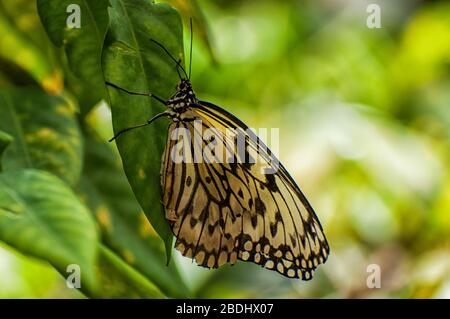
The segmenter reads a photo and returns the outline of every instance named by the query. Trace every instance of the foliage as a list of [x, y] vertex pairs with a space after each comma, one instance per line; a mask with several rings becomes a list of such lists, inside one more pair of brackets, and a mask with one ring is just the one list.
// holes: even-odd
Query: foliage
[[0, 228], [1, 240], [15, 247], [21, 251], [44, 259], [56, 267], [61, 273], [65, 272], [68, 265], [78, 264], [83, 271], [83, 282], [87, 283], [88, 289], [94, 290], [94, 270], [97, 235], [94, 222], [86, 209], [75, 196], [71, 189], [61, 180], [49, 173], [34, 169], [9, 170], [0, 175], [0, 200], [2, 204], [0, 210], [1, 217], [0, 222]]
[[[27, 87], [18, 86], [13, 73], [1, 72], [6, 84], [0, 91], [0, 135], [3, 172], [0, 176], [0, 240], [21, 252], [44, 260], [53, 266], [66, 278], [69, 274], [66, 266], [73, 264], [80, 265], [82, 276], [81, 292], [90, 297], [187, 297], [189, 293], [178, 272], [174, 261], [167, 265], [163, 244], [153, 229], [166, 241], [167, 256], [170, 256], [172, 237], [164, 217], [160, 202], [159, 165], [164, 139], [163, 126], [154, 129], [145, 146], [129, 139], [130, 145], [119, 141], [119, 147], [133, 192], [123, 172], [117, 153], [98, 136], [86, 117], [101, 100], [111, 102], [114, 126], [120, 129], [134, 121], [144, 121], [154, 108], [146, 98], [135, 99], [110, 91], [111, 101], [105, 86], [105, 79], [135, 90], [154, 90], [167, 97], [176, 82], [176, 70], [163, 60], [159, 48], [146, 45], [153, 36], [182, 56], [182, 31], [180, 19], [176, 11], [166, 5], [152, 4], [145, 1], [55, 1], [38, 0], [36, 4], [19, 2], [35, 17], [39, 15], [42, 25], [34, 26], [49, 37], [34, 44], [20, 27], [19, 8], [12, 4], [1, 6], [1, 26], [12, 38], [3, 56], [4, 63], [29, 74], [32, 79]], [[71, 12], [66, 10], [70, 4], [78, 4], [81, 10], [82, 28], [66, 28], [66, 21]], [[24, 61], [18, 61], [10, 48], [23, 55]], [[141, 204], [153, 227], [147, 221], [136, 198]], [[138, 86], [137, 78], [146, 78], [144, 85]], [[136, 70], [126, 63], [136, 63]], [[41, 72], [34, 71], [41, 64]], [[155, 55], [161, 57], [153, 63]], [[123, 32], [124, 25], [129, 32]]]

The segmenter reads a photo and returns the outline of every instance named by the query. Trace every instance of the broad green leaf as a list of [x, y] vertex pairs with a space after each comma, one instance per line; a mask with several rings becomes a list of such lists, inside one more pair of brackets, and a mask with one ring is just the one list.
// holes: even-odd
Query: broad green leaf
[[[178, 13], [166, 4], [153, 4], [149, 1], [137, 0], [113, 0], [110, 12], [111, 24], [104, 50], [103, 61], [103, 68], [106, 80], [130, 91], [141, 92], [151, 92], [165, 99], [170, 97], [178, 81], [175, 64], [161, 48], [151, 41], [151, 38], [163, 44], [176, 58], [183, 57], [182, 26]], [[161, 158], [165, 144], [168, 121], [163, 119], [147, 127], [135, 130], [123, 135], [116, 141], [127, 177], [140, 204], [152, 225], [164, 241], [169, 259], [172, 246], [173, 235], [164, 216], [164, 212], [161, 202], [160, 173]], [[143, 123], [154, 115], [164, 110], [164, 106], [146, 97], [130, 95], [114, 88], [109, 88], [114, 132], [130, 126]]]
[[38, 89], [11, 89], [0, 91], [0, 129], [14, 137], [14, 141], [4, 153], [3, 166], [5, 170], [17, 168], [37, 168], [50, 171], [72, 185], [77, 182], [81, 173], [82, 148], [79, 131], [72, 107], [61, 98], [48, 95]]
[[165, 298], [165, 296], [157, 287], [141, 274], [125, 262], [118, 256], [108, 248], [102, 245], [99, 245], [99, 256], [96, 268], [96, 273], [98, 281], [99, 281], [98, 290], [92, 293], [88, 291], [84, 291], [87, 296], [95, 298]]
[[0, 6], [0, 49], [0, 57], [17, 65], [22, 69], [30, 73], [35, 80], [44, 88], [50, 92], [56, 93], [60, 92], [63, 86], [63, 83], [61, 75], [58, 70], [55, 70], [48, 58], [46, 52], [44, 52], [34, 43], [29, 40], [26, 35], [20, 31], [9, 18], [3, 9]]
[[2, 155], [5, 150], [10, 143], [12, 142], [13, 138], [12, 136], [2, 131], [0, 131], [0, 173], [2, 170]]
[[83, 196], [94, 214], [101, 228], [105, 244], [119, 255], [130, 265], [158, 287], [168, 296], [182, 298], [188, 295], [187, 290], [173, 262], [166, 266], [164, 248], [161, 241], [156, 235], [149, 224], [136, 200], [124, 174], [118, 157], [109, 146], [102, 142], [91, 133], [86, 132], [85, 164], [83, 173], [82, 184]]
[[[73, 73], [78, 76], [80, 80], [88, 83], [97, 90], [104, 91], [104, 83], [101, 65], [101, 60], [103, 44], [108, 27], [109, 22], [108, 13], [108, 6], [109, 0], [98, 0], [94, 1], [82, 0], [60, 0], [56, 1], [48, 0], [37, 0], [37, 3], [39, 15], [48, 35], [55, 45], [60, 46], [64, 45], [69, 65]], [[76, 5], [79, 9], [80, 27], [69, 27], [67, 22], [73, 22], [78, 11], [73, 11]]]
[[76, 264], [80, 266], [82, 283], [86, 284], [90, 289], [95, 290], [94, 266], [96, 257], [97, 241], [96, 226], [88, 210], [78, 199], [67, 185], [54, 175], [43, 171], [32, 169], [23, 169], [19, 170], [7, 171], [0, 174], [0, 240], [24, 253], [49, 261], [61, 274], [67, 274], [67, 265]]

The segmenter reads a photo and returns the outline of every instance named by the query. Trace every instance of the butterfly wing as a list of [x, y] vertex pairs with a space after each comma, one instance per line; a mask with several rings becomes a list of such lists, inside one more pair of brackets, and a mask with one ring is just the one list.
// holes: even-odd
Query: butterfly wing
[[[192, 123], [174, 122], [169, 126], [167, 142], [161, 172], [161, 180], [163, 192], [163, 203], [165, 207], [166, 217], [170, 224], [173, 232], [177, 239], [175, 246], [184, 256], [194, 258], [199, 265], [211, 268], [216, 268], [228, 262], [234, 264], [237, 259], [237, 253], [234, 246], [235, 239], [231, 235], [239, 232], [238, 224], [232, 226], [232, 231], [227, 217], [232, 213], [225, 205], [224, 200], [220, 200], [221, 196], [226, 196], [227, 188], [217, 190], [216, 186], [211, 187], [212, 184], [217, 185], [211, 179], [218, 177], [211, 174], [211, 165], [206, 163], [180, 162], [174, 159], [172, 154], [184, 148], [172, 138], [177, 130], [190, 132], [186, 135], [186, 142], [190, 150], [194, 150], [194, 140], [187, 136], [194, 136], [194, 127]], [[227, 235], [223, 230], [227, 223]]]
[[[161, 178], [164, 193], [163, 200], [166, 210], [166, 216], [177, 239], [176, 248], [185, 256], [194, 258], [199, 265], [211, 268], [218, 267], [226, 263], [234, 264], [237, 259], [253, 262], [292, 278], [311, 279], [315, 268], [326, 260], [329, 253], [329, 247], [320, 224], [312, 208], [292, 178], [265, 145], [253, 134], [247, 130], [247, 126], [228, 112], [208, 102], [199, 102], [191, 111], [190, 117], [201, 119], [201, 127], [196, 126], [195, 122], [173, 122], [169, 128], [168, 141], [162, 167]], [[236, 136], [226, 135], [229, 128], [239, 131], [246, 140], [245, 151], [246, 160], [241, 163], [236, 157], [234, 163], [224, 159], [223, 154], [234, 154], [238, 151], [234, 148]], [[178, 150], [184, 147], [189, 149], [191, 161], [177, 163], [171, 159], [171, 150]], [[173, 139], [172, 133], [177, 130], [186, 130], [185, 144]], [[207, 129], [213, 129], [215, 138], [203, 139], [194, 137], [203, 135]], [[194, 160], [197, 150], [205, 150], [204, 157], [197, 164]], [[212, 144], [222, 146], [222, 156], [209, 148]]]

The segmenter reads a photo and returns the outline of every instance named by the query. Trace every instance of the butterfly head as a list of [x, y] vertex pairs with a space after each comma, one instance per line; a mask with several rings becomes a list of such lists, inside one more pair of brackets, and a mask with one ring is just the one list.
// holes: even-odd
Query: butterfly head
[[189, 93], [187, 92], [192, 91], [192, 86], [189, 80], [185, 79], [182, 79], [179, 84], [178, 84], [176, 88], [177, 92], [184, 93]]
[[181, 113], [185, 111], [187, 107], [189, 107], [192, 103], [196, 103], [197, 99], [191, 85], [190, 81], [186, 79], [182, 79], [178, 85], [177, 85], [175, 94], [167, 101], [167, 107], [172, 110], [178, 113]]

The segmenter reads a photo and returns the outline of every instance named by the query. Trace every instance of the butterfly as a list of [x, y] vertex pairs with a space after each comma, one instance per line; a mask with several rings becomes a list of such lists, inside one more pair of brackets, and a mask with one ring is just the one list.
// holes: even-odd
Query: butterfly
[[[233, 265], [239, 260], [252, 262], [291, 278], [311, 279], [315, 269], [326, 261], [329, 254], [329, 246], [320, 223], [312, 207], [294, 180], [272, 152], [242, 121], [221, 107], [197, 98], [190, 81], [191, 66], [188, 75], [183, 67], [161, 43], [151, 40], [163, 49], [176, 64], [180, 80], [172, 97], [166, 101], [150, 93], [137, 93], [126, 90], [112, 83], [105, 82], [110, 86], [130, 94], [149, 96], [164, 104], [168, 108], [145, 123], [120, 130], [110, 141], [129, 130], [145, 126], [162, 117], [170, 118], [171, 122], [168, 128], [167, 141], [162, 161], [160, 176], [165, 216], [176, 238], [175, 247], [182, 255], [194, 259], [198, 265], [210, 268], [216, 268], [228, 263]], [[211, 149], [211, 144], [235, 156], [226, 160]], [[239, 155], [234, 145], [239, 135], [244, 141], [244, 153]], [[201, 161], [195, 160], [195, 150], [206, 150]], [[204, 139], [202, 131], [213, 130], [214, 134]], [[181, 142], [173, 136], [178, 132], [185, 132]], [[182, 154], [183, 160], [174, 160], [174, 154]], [[191, 24], [191, 61], [192, 65], [192, 28]], [[197, 134], [202, 135], [200, 139], [191, 138]], [[228, 134], [230, 130], [239, 132], [233, 135]]]

